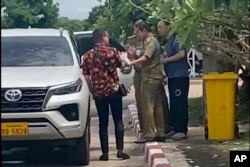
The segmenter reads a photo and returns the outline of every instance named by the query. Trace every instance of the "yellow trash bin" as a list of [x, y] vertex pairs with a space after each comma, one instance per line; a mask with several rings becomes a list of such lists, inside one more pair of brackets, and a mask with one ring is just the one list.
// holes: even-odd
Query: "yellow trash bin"
[[205, 82], [206, 95], [207, 113], [207, 118], [208, 138], [210, 140], [227, 140], [234, 139], [235, 135], [235, 113], [236, 91], [236, 86], [238, 78], [237, 74], [230, 72], [220, 74], [218, 73], [210, 73], [203, 75], [203, 79]]

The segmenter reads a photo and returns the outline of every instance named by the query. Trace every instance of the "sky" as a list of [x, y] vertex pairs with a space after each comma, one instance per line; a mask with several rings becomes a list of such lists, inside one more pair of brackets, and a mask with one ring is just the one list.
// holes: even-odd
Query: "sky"
[[54, 3], [58, 2], [59, 4], [59, 11], [60, 17], [67, 17], [71, 19], [81, 19], [79, 20], [87, 19], [88, 17], [88, 15], [92, 8], [101, 4], [99, 1], [95, 0], [54, 0]]

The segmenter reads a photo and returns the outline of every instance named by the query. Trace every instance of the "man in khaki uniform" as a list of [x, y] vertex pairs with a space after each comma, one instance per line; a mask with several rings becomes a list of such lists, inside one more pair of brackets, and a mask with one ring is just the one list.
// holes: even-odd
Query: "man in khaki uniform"
[[[141, 101], [141, 69], [141, 65], [135, 65], [134, 68], [135, 71], [133, 79], [133, 83], [135, 91], [135, 97], [138, 114], [138, 117], [141, 131], [139, 132], [143, 132], [143, 120], [142, 116]], [[133, 56], [129, 58], [134, 60], [140, 57], [143, 50], [143, 43], [134, 35], [129, 37], [127, 42], [131, 45], [135, 46], [136, 51], [139, 51], [138, 57], [133, 57], [136, 55], [130, 55], [128, 56]]]
[[[143, 139], [137, 143], [143, 143], [151, 141], [165, 141], [164, 134], [165, 131], [164, 126], [164, 116], [163, 112], [161, 90], [162, 92], [162, 77], [163, 75], [162, 70], [162, 66], [160, 62], [160, 45], [157, 39], [152, 34], [149, 26], [143, 21], [140, 21], [136, 23], [135, 22], [134, 31], [137, 37], [144, 41], [144, 54], [139, 59], [131, 61], [131, 65], [136, 65], [141, 64], [141, 104], [143, 115], [142, 114], [143, 124]], [[135, 48], [131, 48], [127, 50], [132, 54], [132, 49], [135, 53]]]

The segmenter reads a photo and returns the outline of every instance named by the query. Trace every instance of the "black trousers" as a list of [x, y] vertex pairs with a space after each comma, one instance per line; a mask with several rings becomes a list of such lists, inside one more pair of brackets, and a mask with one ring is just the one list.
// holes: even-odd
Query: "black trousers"
[[164, 86], [162, 86], [162, 92], [161, 90], [162, 97], [162, 101], [164, 116], [165, 132], [165, 134], [169, 133], [172, 129], [172, 125], [170, 117], [170, 113], [169, 109], [168, 98], [165, 92]]
[[122, 97], [119, 93], [115, 93], [108, 96], [100, 97], [95, 98], [95, 102], [97, 110], [99, 117], [99, 134], [101, 145], [102, 153], [107, 153], [109, 152], [108, 135], [109, 112], [109, 107], [111, 107], [112, 116], [114, 121], [115, 127], [116, 146], [117, 150], [123, 150], [124, 144], [124, 127], [122, 115], [123, 110], [122, 101]]
[[172, 127], [174, 131], [179, 132], [187, 133], [188, 131], [188, 98], [189, 86], [190, 82], [189, 77], [181, 77], [179, 78], [169, 78], [168, 81], [169, 92], [170, 100], [170, 116]]

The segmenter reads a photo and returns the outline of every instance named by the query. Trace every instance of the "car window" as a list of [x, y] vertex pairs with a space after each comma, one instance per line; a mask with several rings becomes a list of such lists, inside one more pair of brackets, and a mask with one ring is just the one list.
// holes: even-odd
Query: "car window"
[[70, 47], [68, 42], [65, 37], [42, 36], [34, 36], [30, 37], [22, 36], [20, 37], [2, 37], [1, 43], [2, 47], [1, 52], [1, 62], [2, 67], [12, 67], [33, 66], [72, 66], [74, 63]]
[[[85, 54], [88, 50], [92, 49], [95, 45], [93, 41], [92, 35], [90, 34], [77, 34], [79, 35], [75, 35], [75, 37], [78, 47], [78, 52], [80, 55], [81, 56]], [[122, 52], [126, 51], [126, 50], [119, 42], [114, 39], [111, 38], [109, 39], [110, 43], [109, 43], [111, 47], [113, 47]]]
[[80, 57], [79, 53], [78, 49], [79, 51], [77, 44], [75, 40], [71, 35], [70, 38], [75, 52], [77, 56], [78, 63], [80, 64], [81, 62], [80, 61]]
[[75, 39], [77, 43], [78, 48], [78, 52], [80, 56], [84, 55], [87, 51], [91, 49], [95, 46], [93, 41], [91, 33], [90, 35], [85, 35], [85, 34], [83, 35], [75, 35]]

